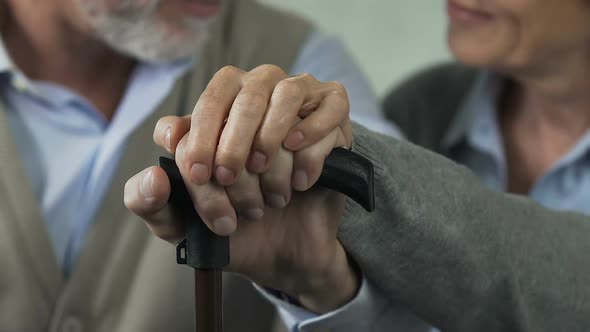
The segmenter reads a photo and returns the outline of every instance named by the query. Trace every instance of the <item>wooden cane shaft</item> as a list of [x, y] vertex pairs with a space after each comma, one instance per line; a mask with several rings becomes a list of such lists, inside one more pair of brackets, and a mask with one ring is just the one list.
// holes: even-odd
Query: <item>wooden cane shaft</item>
[[222, 271], [219, 269], [195, 269], [195, 296], [196, 332], [223, 332], [222, 322], [223, 318], [222, 309]]

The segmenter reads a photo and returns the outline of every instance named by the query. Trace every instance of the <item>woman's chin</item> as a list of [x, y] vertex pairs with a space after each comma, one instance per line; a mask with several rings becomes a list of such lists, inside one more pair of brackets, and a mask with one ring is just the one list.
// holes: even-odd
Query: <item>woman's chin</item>
[[498, 57], [499, 52], [491, 47], [484, 45], [486, 43], [473, 43], [462, 41], [457, 41], [450, 37], [448, 43], [450, 51], [457, 60], [462, 63], [469, 66], [483, 68], [491, 68], [499, 65], [498, 61], [499, 55]]

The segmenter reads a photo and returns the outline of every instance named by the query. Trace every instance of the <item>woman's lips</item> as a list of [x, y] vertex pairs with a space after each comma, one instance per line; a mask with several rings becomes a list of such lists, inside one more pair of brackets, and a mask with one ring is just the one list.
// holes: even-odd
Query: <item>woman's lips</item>
[[461, 5], [454, 1], [447, 1], [447, 13], [450, 19], [454, 22], [464, 24], [475, 24], [488, 22], [492, 19], [492, 15], [488, 13], [482, 11], [469, 8]]
[[181, 5], [182, 5], [184, 10], [189, 14], [193, 16], [202, 17], [209, 17], [217, 15], [221, 11], [222, 5], [222, 0], [180, 0]]

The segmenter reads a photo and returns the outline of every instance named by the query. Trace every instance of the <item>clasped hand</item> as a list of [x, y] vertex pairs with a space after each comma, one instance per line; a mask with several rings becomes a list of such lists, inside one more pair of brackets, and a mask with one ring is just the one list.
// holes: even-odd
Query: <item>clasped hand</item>
[[[350, 147], [352, 139], [348, 97], [343, 85], [335, 82], [322, 83], [307, 74], [290, 77], [277, 66], [265, 65], [248, 72], [232, 67], [226, 67], [217, 72], [197, 102], [191, 115], [184, 117], [165, 116], [156, 124], [153, 141], [173, 154], [198, 213], [210, 229], [220, 235], [229, 235], [231, 239], [229, 271], [237, 272], [262, 285], [281, 290], [295, 297], [310, 310], [321, 312], [332, 310], [347, 302], [357, 291], [359, 280], [336, 236], [344, 208], [344, 197], [337, 193], [322, 189], [310, 189], [320, 176], [326, 156], [336, 147]], [[170, 184], [165, 172], [160, 167], [151, 167], [130, 178], [125, 187], [125, 204], [133, 212], [142, 218], [153, 234], [175, 244], [185, 236], [185, 226], [174, 219], [167, 203], [170, 193]]]

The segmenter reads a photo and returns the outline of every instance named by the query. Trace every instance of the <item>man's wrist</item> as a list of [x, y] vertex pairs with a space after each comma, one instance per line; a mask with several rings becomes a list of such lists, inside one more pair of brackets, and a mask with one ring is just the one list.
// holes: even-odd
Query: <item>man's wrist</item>
[[342, 246], [339, 246], [335, 258], [334, 263], [321, 280], [321, 282], [317, 282], [309, 291], [296, 295], [295, 298], [302, 306], [308, 310], [321, 314], [338, 309], [352, 300], [357, 294], [361, 284], [361, 279], [359, 273], [354, 266]]

